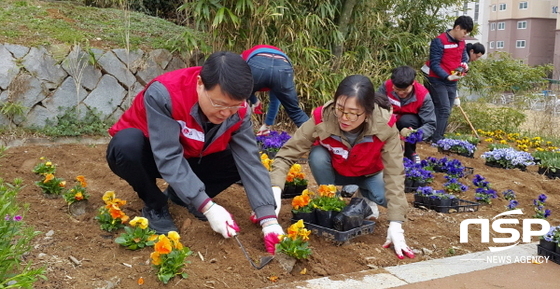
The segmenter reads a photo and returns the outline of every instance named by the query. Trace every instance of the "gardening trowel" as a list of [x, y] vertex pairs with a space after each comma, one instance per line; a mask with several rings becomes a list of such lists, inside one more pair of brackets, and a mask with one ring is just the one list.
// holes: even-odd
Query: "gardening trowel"
[[262, 269], [262, 268], [268, 264], [273, 260], [274, 256], [269, 256], [261, 257], [259, 266], [255, 264], [248, 254], [245, 248], [242, 244], [238, 238], [238, 235], [234, 235], [235, 240], [236, 240], [243, 252], [245, 256], [249, 261], [252, 266], [258, 270]]

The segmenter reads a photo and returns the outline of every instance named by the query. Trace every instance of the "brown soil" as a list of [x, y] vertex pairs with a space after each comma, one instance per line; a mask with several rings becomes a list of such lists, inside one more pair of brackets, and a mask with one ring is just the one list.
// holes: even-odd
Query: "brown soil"
[[[37, 282], [34, 288], [154, 288], [162, 286], [149, 263], [150, 247], [137, 251], [126, 250], [115, 243], [114, 238], [120, 234], [102, 231], [94, 217], [98, 208], [103, 205], [101, 197], [105, 191], [114, 190], [119, 198], [127, 200], [124, 210], [131, 217], [139, 215], [143, 204], [127, 184], [111, 172], [105, 161], [105, 144], [51, 144], [10, 147], [0, 160], [0, 176], [7, 181], [22, 177], [26, 185], [18, 196], [19, 201], [30, 204], [24, 221], [44, 233], [35, 239], [34, 248], [26, 258], [38, 266], [46, 266], [46, 280]], [[443, 214], [411, 207], [404, 227], [408, 245], [425, 253], [418, 253], [415, 259], [398, 260], [390, 249], [382, 249], [387, 227], [386, 212], [383, 208], [373, 234], [359, 236], [341, 245], [312, 234], [310, 243], [313, 253], [309, 259], [298, 263], [292, 273], [283, 272], [276, 260], [261, 270], [256, 270], [251, 266], [234, 240], [226, 239], [213, 232], [207, 223], [197, 220], [182, 207], [171, 204], [171, 212], [180, 230], [182, 242], [194, 252], [186, 269], [188, 279], [173, 278], [169, 284], [189, 288], [259, 288], [301, 280], [328, 276], [371, 269], [381, 271], [383, 267], [403, 264], [485, 250], [493, 244], [481, 244], [478, 230], [472, 230], [469, 244], [459, 243], [459, 224], [464, 218], [490, 218], [505, 210], [506, 200], [499, 198], [490, 205], [481, 205], [478, 211], [452, 214]], [[519, 204], [526, 214], [521, 217], [530, 218], [533, 214], [532, 200], [542, 193], [548, 195], [547, 207], [553, 211], [549, 221], [553, 226], [559, 223], [560, 198], [558, 192], [559, 180], [550, 180], [536, 172], [537, 167], [530, 167], [526, 172], [487, 167], [479, 156], [487, 145], [481, 144], [474, 158], [454, 156], [466, 165], [474, 168], [474, 173], [484, 176], [499, 193], [510, 188], [517, 193]], [[91, 196], [87, 213], [79, 217], [72, 217], [63, 199], [46, 199], [34, 183], [39, 177], [31, 172], [41, 157], [45, 157], [57, 165], [57, 176], [71, 182], [76, 175], [86, 176]], [[254, 260], [266, 255], [262, 242], [261, 229], [249, 221], [250, 210], [242, 186], [233, 185], [215, 199], [234, 215], [241, 229], [240, 238]], [[283, 201], [280, 220], [284, 228], [289, 227], [291, 215], [290, 199]], [[422, 157], [433, 156], [439, 158], [443, 157], [436, 149], [425, 145], [419, 145], [418, 151]], [[474, 201], [474, 189], [470, 188], [461, 198]], [[444, 175], [438, 174], [434, 187], [441, 188]], [[472, 187], [471, 177], [462, 181]], [[136, 285], [141, 276], [145, 282], [142, 286]], [[413, 194], [407, 194], [409, 202], [413, 201]], [[51, 238], [44, 234], [52, 230]], [[276, 283], [270, 280], [278, 277]]]

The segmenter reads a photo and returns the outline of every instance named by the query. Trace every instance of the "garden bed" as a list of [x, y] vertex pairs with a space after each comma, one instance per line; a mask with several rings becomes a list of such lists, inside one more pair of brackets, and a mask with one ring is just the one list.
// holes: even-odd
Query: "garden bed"
[[[105, 161], [106, 144], [48, 144], [40, 146], [10, 147], [0, 159], [0, 176], [7, 181], [22, 177], [25, 186], [18, 197], [20, 202], [29, 204], [30, 209], [22, 220], [42, 232], [33, 242], [34, 249], [25, 257], [36, 266], [48, 266], [47, 280], [36, 282], [34, 289], [61, 288], [104, 288], [110, 281], [115, 289], [140, 287], [137, 283], [142, 276], [145, 289], [162, 287], [148, 261], [151, 249], [132, 251], [120, 247], [114, 240], [120, 233], [109, 233], [101, 230], [94, 218], [97, 209], [105, 203], [100, 199], [105, 191], [112, 190], [128, 203], [122, 209], [131, 217], [139, 215], [143, 205], [129, 185], [111, 172]], [[261, 288], [309, 279], [332, 276], [367, 270], [374, 266], [379, 268], [400, 265], [449, 256], [449, 248], [453, 247], [456, 255], [487, 250], [493, 243], [480, 243], [480, 233], [472, 230], [472, 243], [459, 243], [459, 224], [463, 219], [477, 217], [490, 219], [503, 211], [508, 202], [502, 198], [494, 199], [491, 206], [481, 206], [474, 214], [443, 214], [413, 207], [413, 194], [405, 194], [410, 205], [404, 227], [407, 244], [417, 250], [430, 249], [430, 255], [418, 253], [415, 259], [397, 260], [393, 251], [380, 247], [385, 241], [388, 223], [386, 209], [380, 207], [381, 214], [372, 233], [355, 236], [343, 248], [324, 238], [311, 233], [310, 243], [313, 253], [309, 260], [302, 262], [302, 269], [306, 268], [306, 274], [284, 274], [276, 261], [260, 270], [253, 269], [234, 240], [224, 238], [210, 229], [208, 223], [197, 220], [182, 207], [171, 204], [170, 210], [181, 235], [181, 242], [193, 251], [187, 266], [188, 280], [174, 279], [169, 283], [180, 287], [199, 288]], [[548, 207], [554, 214], [560, 210], [560, 196], [557, 191], [560, 180], [549, 180], [536, 173], [537, 166], [528, 167], [528, 172], [513, 170], [505, 171], [484, 166], [484, 160], [467, 158], [461, 161], [489, 180], [499, 193], [509, 188], [516, 191], [520, 209], [527, 213], [523, 216], [529, 218], [532, 211], [532, 200], [542, 193], [549, 194]], [[30, 171], [43, 155], [57, 165], [57, 175], [71, 182], [76, 175], [82, 174], [88, 179], [88, 188], [91, 195], [87, 213], [79, 217], [70, 217], [63, 198], [45, 199], [34, 183], [38, 177]], [[241, 230], [239, 237], [254, 260], [266, 255], [262, 238], [261, 227], [251, 222], [247, 199], [242, 186], [233, 185], [214, 199], [232, 213]], [[291, 223], [291, 199], [283, 199], [279, 222], [285, 230]], [[442, 158], [436, 148], [420, 143], [416, 151], [423, 157], [431, 156]], [[474, 200], [473, 189], [461, 194], [461, 199]], [[441, 186], [444, 181], [439, 173], [432, 186]], [[308, 163], [301, 167], [311, 177]], [[309, 188], [317, 189], [311, 178]], [[77, 259], [77, 265], [69, 258]]]

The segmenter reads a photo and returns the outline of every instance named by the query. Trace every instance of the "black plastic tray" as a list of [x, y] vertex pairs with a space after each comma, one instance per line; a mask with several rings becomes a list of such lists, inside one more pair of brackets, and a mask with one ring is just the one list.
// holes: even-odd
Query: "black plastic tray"
[[421, 202], [414, 202], [414, 207], [418, 208], [422, 207], [444, 213], [453, 213], [470, 212], [474, 212], [479, 210], [480, 203], [470, 201], [461, 199], [459, 199], [458, 205], [452, 206], [442, 206], [428, 205]]
[[560, 264], [560, 254], [555, 252], [556, 251], [552, 251], [545, 248], [540, 245], [537, 245], [537, 254], [543, 256], [547, 256], [551, 257], [548, 259], [558, 264]]
[[[363, 224], [362, 226], [345, 231], [340, 231], [315, 224], [304, 222], [306, 229], [310, 230], [315, 235], [321, 236], [333, 241], [338, 242], [345, 242], [359, 236], [365, 235], [374, 233], [375, 222], [373, 221], [364, 220]], [[291, 219], [293, 224], [299, 220]]]

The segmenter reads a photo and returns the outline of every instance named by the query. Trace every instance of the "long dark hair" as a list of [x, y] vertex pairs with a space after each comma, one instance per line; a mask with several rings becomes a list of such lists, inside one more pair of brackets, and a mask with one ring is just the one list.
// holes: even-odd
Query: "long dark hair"
[[336, 102], [340, 96], [345, 96], [349, 98], [356, 97], [357, 103], [364, 108], [366, 115], [370, 116], [374, 109], [374, 105], [377, 104], [382, 108], [390, 110], [391, 105], [386, 95], [376, 92], [371, 81], [367, 76], [361, 75], [351, 75], [343, 79], [339, 85], [335, 93], [334, 100]]

